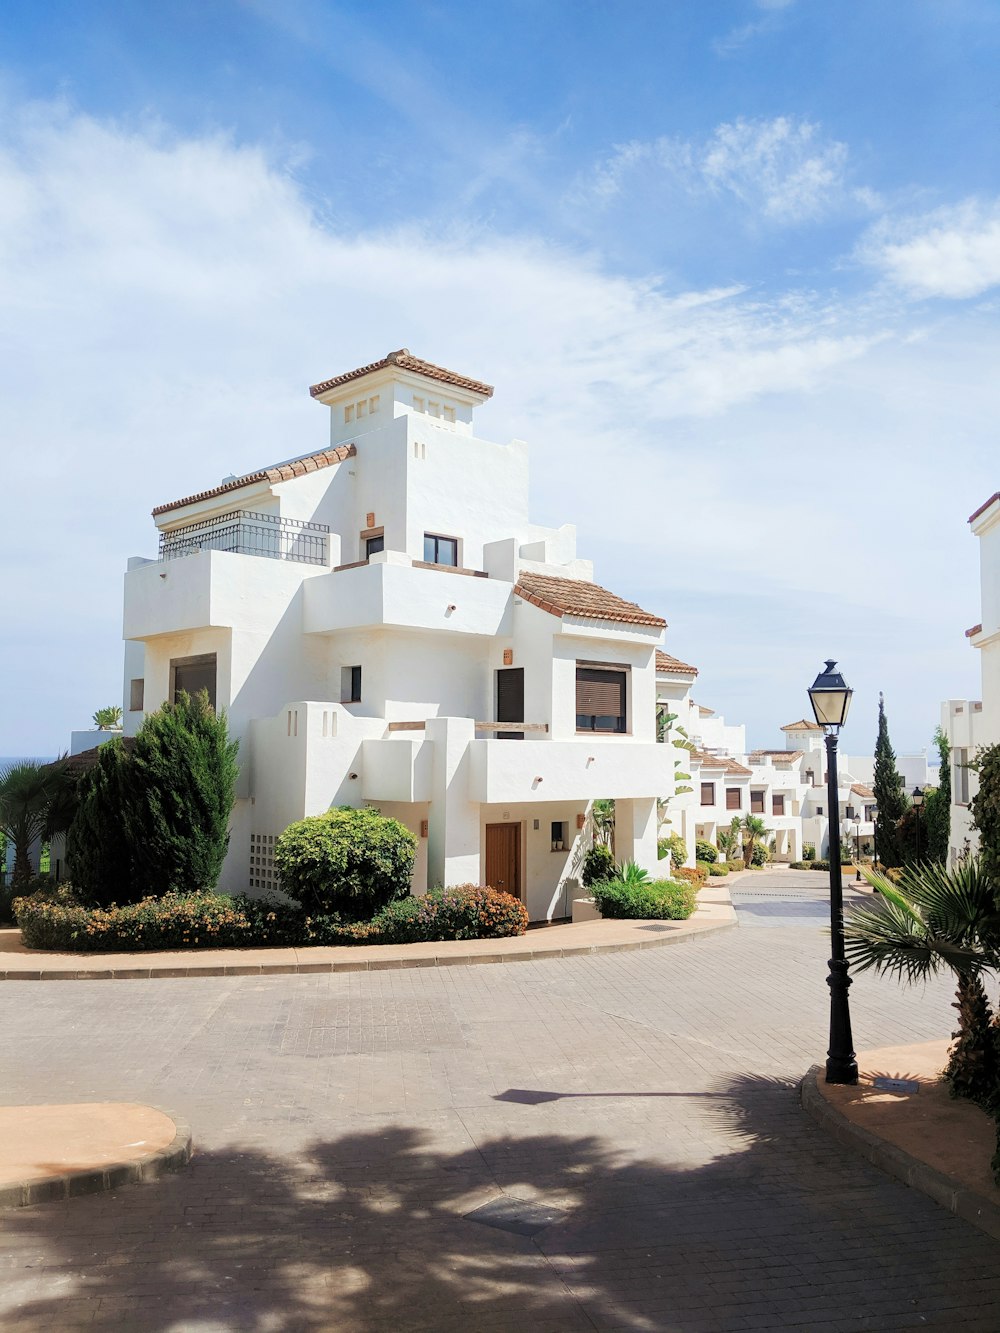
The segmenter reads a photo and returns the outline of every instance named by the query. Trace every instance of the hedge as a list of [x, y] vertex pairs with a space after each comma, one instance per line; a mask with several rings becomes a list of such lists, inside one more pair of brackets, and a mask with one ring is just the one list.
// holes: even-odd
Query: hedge
[[729, 867], [727, 863], [723, 862], [717, 862], [710, 865], [709, 876], [726, 876], [729, 872]]
[[745, 863], [741, 858], [727, 858], [726, 865], [730, 873], [738, 873], [746, 868]]
[[590, 892], [603, 917], [620, 919], [683, 920], [691, 915], [696, 905], [696, 887], [690, 883], [671, 880], [658, 880], [640, 884], [628, 884], [617, 881], [608, 881], [591, 886]]
[[524, 905], [512, 896], [487, 886], [463, 885], [392, 903], [367, 922], [346, 921], [335, 914], [309, 916], [297, 905], [269, 900], [211, 894], [170, 894], [119, 907], [88, 908], [80, 904], [67, 884], [14, 900], [14, 912], [26, 948], [81, 952], [123, 952], [180, 949], [412, 942], [505, 937], [526, 933], [528, 917]]

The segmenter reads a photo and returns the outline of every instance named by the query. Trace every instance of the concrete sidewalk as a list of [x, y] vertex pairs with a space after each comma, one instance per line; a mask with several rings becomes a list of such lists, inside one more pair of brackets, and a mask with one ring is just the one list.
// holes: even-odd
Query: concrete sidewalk
[[[801, 1093], [803, 1108], [837, 1139], [863, 1154], [867, 1159], [992, 1236], [1000, 1240], [1000, 1190], [994, 1182], [990, 1162], [996, 1147], [996, 1128], [990, 1116], [971, 1101], [952, 1098], [942, 1075], [950, 1043], [941, 1039], [912, 1045], [885, 1047], [863, 1052], [858, 1057], [860, 1080], [857, 1086], [828, 1085], [819, 1066], [814, 1066], [803, 1081]], [[904, 1086], [898, 1089], [876, 1086], [875, 1078], [903, 1081]]]
[[0, 980], [127, 979], [165, 977], [328, 973], [503, 963], [651, 948], [684, 941], [738, 924], [725, 882], [713, 882], [699, 892], [697, 909], [688, 921], [599, 920], [537, 928], [513, 938], [390, 945], [287, 947], [215, 950], [203, 949], [165, 952], [61, 953], [25, 949], [17, 929], [0, 930]]
[[187, 1125], [150, 1106], [133, 1103], [88, 1103], [0, 1107], [0, 1207], [15, 1207], [110, 1190], [134, 1181], [147, 1181], [187, 1163], [191, 1153], [191, 1134]]

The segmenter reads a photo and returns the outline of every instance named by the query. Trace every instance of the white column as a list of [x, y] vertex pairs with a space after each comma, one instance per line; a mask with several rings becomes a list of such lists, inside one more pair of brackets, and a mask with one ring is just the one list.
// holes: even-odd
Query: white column
[[616, 856], [619, 863], [632, 860], [655, 877], [659, 874], [657, 842], [657, 802], [655, 798], [615, 799], [615, 838]]
[[474, 719], [440, 717], [426, 720], [425, 737], [434, 744], [430, 808], [428, 812], [428, 887], [480, 882], [480, 806], [468, 799], [469, 744], [475, 739]]

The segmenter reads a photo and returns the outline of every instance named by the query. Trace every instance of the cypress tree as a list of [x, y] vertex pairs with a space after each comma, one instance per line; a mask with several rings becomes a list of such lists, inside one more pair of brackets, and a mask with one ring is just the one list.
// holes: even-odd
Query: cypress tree
[[124, 813], [131, 802], [128, 755], [119, 737], [100, 747], [94, 767], [80, 777], [77, 786], [77, 808], [66, 837], [66, 856], [74, 888], [82, 900], [96, 906], [133, 902], [133, 860], [131, 844], [127, 835]]
[[938, 787], [927, 792], [924, 817], [928, 860], [947, 863], [950, 835], [951, 777], [950, 772], [950, 746], [947, 738], [938, 726], [933, 739], [940, 758], [940, 774]]
[[977, 773], [979, 785], [977, 792], [970, 801], [973, 827], [978, 831], [980, 843], [979, 852], [985, 871], [992, 881], [997, 905], [1000, 910], [1000, 743], [994, 743], [978, 749], [973, 765]]
[[903, 864], [896, 825], [908, 808], [903, 791], [903, 780], [896, 768], [894, 751], [890, 741], [882, 694], [880, 692], [879, 705], [878, 734], [875, 749], [874, 778], [873, 787], [877, 808], [876, 830], [879, 860], [885, 867], [894, 867]]

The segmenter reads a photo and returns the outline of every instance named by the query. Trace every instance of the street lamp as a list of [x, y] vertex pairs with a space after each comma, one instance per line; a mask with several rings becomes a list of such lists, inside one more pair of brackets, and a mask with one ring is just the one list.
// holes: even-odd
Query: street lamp
[[920, 862], [920, 834], [921, 812], [924, 805], [925, 795], [922, 789], [918, 786], [913, 791], [911, 797], [912, 804], [915, 814], [916, 861], [918, 866]]
[[857, 815], [854, 822], [855, 826], [855, 852], [856, 874], [856, 883], [862, 882], [862, 877], [860, 868], [861, 860], [860, 831], [861, 817]]
[[877, 871], [878, 867], [877, 828], [878, 809], [877, 805], [871, 805], [871, 819], [873, 830], [873, 869]]
[[827, 1083], [855, 1085], [858, 1081], [858, 1069], [853, 1046], [848, 992], [851, 982], [846, 958], [843, 918], [843, 891], [841, 869], [839, 793], [837, 766], [838, 731], [845, 723], [853, 692], [836, 669], [836, 661], [829, 659], [808, 692], [816, 721], [826, 732], [828, 795], [830, 814], [829, 848], [832, 954], [827, 982], [830, 989], [830, 1041], [825, 1075]]

